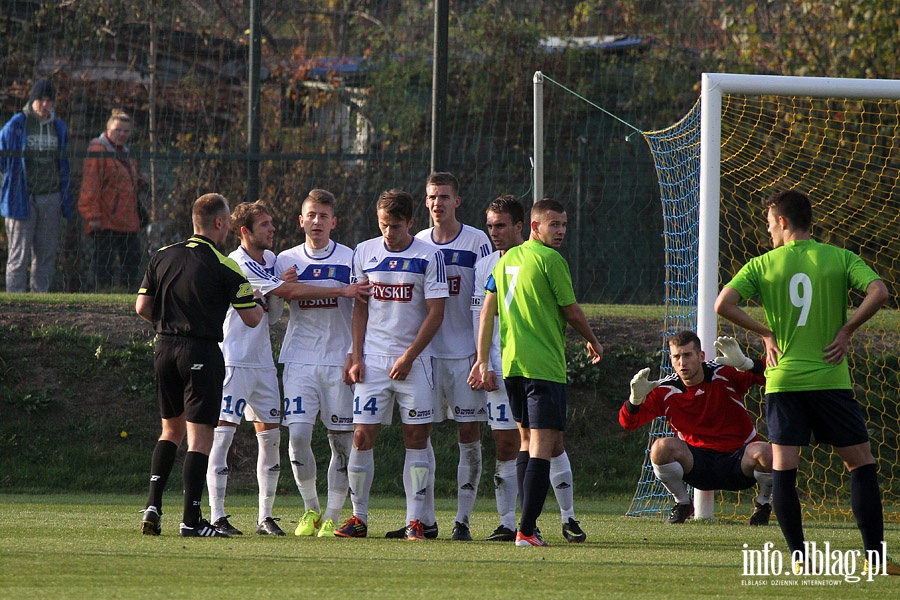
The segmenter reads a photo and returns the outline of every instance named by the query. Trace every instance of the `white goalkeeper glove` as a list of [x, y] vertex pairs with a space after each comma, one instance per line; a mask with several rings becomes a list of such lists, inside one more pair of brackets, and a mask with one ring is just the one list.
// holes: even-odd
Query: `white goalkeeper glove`
[[733, 367], [740, 371], [746, 371], [752, 369], [754, 365], [754, 361], [750, 358], [744, 355], [737, 341], [733, 337], [720, 336], [714, 343], [716, 350], [722, 356], [716, 356], [714, 360], [719, 364]]
[[654, 389], [659, 386], [660, 382], [656, 380], [649, 380], [650, 368], [645, 368], [634, 375], [630, 383], [630, 393], [629, 402], [634, 405], [638, 406], [643, 403], [649, 393]]

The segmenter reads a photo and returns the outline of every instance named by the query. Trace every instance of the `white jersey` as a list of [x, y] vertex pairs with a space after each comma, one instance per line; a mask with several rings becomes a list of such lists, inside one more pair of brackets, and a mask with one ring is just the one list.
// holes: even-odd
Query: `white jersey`
[[[398, 357], [404, 353], [414, 341], [427, 314], [426, 299], [447, 298], [448, 291], [443, 258], [435, 247], [414, 237], [406, 250], [392, 251], [385, 246], [382, 236], [360, 243], [354, 252], [353, 261], [353, 281], [369, 280], [373, 284], [372, 293], [368, 301], [368, 318], [363, 352], [367, 355]], [[419, 356], [426, 357], [432, 356], [430, 345]]]
[[[501, 255], [500, 251], [496, 251], [488, 256], [478, 261], [475, 266], [475, 276], [474, 289], [471, 299], [471, 310], [475, 339], [477, 345], [478, 330], [487, 281]], [[500, 335], [498, 319], [495, 315], [489, 362], [489, 367], [502, 378], [502, 364], [500, 350]]]
[[415, 237], [431, 243], [441, 251], [445, 265], [449, 294], [446, 302], [443, 322], [431, 343], [433, 357], [441, 358], [466, 358], [475, 353], [471, 316], [469, 307], [473, 291], [475, 263], [490, 254], [491, 244], [486, 234], [480, 230], [463, 224], [459, 233], [452, 241], [442, 244], [435, 243], [432, 236], [433, 228], [420, 231]]
[[[353, 298], [327, 298], [316, 300], [291, 300], [289, 307], [289, 320], [278, 362], [343, 367], [347, 354], [352, 350], [351, 327]], [[310, 249], [304, 243], [279, 253], [274, 272], [280, 276], [284, 271], [292, 267], [296, 269], [299, 283], [327, 287], [344, 287], [350, 284], [353, 251], [346, 246], [330, 241], [327, 247], [321, 250]]]
[[[225, 360], [226, 366], [255, 367], [265, 367], [274, 366], [269, 330], [268, 313], [264, 313], [262, 319], [255, 328], [247, 327], [233, 307], [229, 307], [223, 327], [224, 339], [220, 344]], [[276, 257], [270, 250], [265, 250], [263, 254], [264, 263], [259, 263], [247, 254], [243, 247], [241, 245], [228, 256], [237, 262], [254, 290], [258, 290], [265, 295], [285, 283], [274, 274]]]

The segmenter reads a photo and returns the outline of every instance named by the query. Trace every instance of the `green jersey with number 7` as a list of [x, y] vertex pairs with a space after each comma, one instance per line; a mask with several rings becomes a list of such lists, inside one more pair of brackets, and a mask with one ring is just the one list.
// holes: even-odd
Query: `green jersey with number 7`
[[489, 291], [497, 293], [504, 378], [518, 376], [566, 384], [565, 333], [567, 322], [559, 308], [571, 305], [576, 301], [567, 262], [557, 250], [532, 239], [508, 250], [497, 262], [486, 287]]

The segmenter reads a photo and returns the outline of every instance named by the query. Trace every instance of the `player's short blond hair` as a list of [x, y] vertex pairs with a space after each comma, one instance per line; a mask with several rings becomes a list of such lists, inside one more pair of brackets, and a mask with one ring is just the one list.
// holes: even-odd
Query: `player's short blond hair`
[[329, 191], [322, 189], [312, 189], [301, 204], [301, 211], [303, 210], [303, 206], [308, 202], [315, 203], [331, 207], [333, 213], [336, 200], [334, 195]]

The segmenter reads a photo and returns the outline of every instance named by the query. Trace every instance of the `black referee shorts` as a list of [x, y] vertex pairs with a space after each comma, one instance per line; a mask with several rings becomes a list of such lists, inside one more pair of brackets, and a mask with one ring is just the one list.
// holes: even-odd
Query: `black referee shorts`
[[186, 421], [214, 426], [218, 423], [225, 373], [224, 357], [216, 341], [180, 336], [160, 336], [155, 351], [155, 373], [161, 417], [167, 419], [185, 415]]

